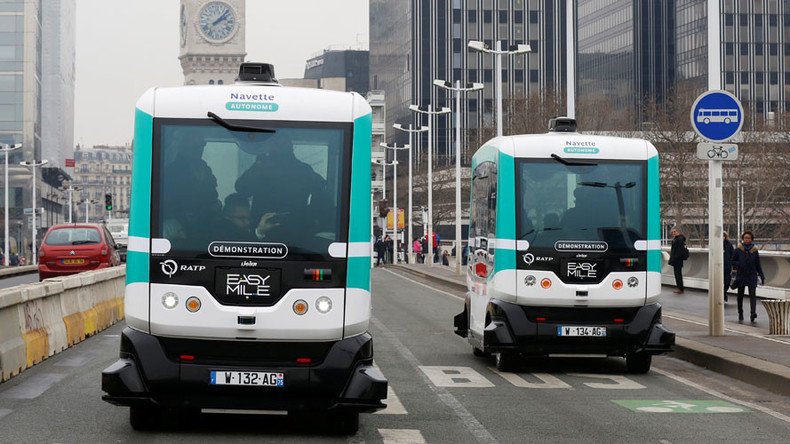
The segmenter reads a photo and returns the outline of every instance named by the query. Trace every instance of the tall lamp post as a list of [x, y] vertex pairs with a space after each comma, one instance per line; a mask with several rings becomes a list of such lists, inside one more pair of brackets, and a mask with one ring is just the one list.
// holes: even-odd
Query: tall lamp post
[[502, 42], [499, 40], [496, 41], [494, 50], [482, 41], [470, 40], [468, 43], [468, 47], [473, 50], [495, 55], [495, 66], [496, 76], [495, 91], [497, 123], [497, 136], [503, 136], [502, 109], [502, 55], [507, 55], [514, 56], [531, 52], [530, 45], [524, 44], [510, 45], [507, 50], [502, 50]]
[[451, 112], [450, 108], [444, 107], [438, 110], [434, 110], [431, 105], [424, 107], [410, 104], [409, 109], [414, 112], [427, 115], [428, 117], [428, 180], [428, 221], [426, 235], [426, 242], [428, 246], [428, 267], [433, 267], [433, 246], [432, 193], [432, 187], [433, 183], [432, 174], [432, 159], [433, 155], [432, 144], [432, 121], [434, 115], [447, 114]]
[[22, 148], [21, 144], [10, 145], [6, 144], [0, 145], [0, 149], [4, 154], [5, 159], [4, 182], [4, 192], [5, 196], [4, 207], [4, 245], [3, 266], [9, 266], [9, 239], [10, 235], [9, 230], [9, 189], [8, 166], [8, 160], [10, 152]]
[[[412, 210], [412, 190], [413, 186], [412, 181], [412, 163], [413, 165], [412, 155], [413, 151], [409, 149], [409, 156], [408, 177], [409, 183], [408, 190], [408, 236], [407, 243], [409, 263], [415, 263], [414, 258], [412, 240], [413, 242]], [[392, 128], [409, 133], [409, 142], [408, 146], [413, 147], [413, 134], [416, 133], [428, 131], [428, 126], [421, 126], [417, 128], [413, 128], [412, 124], [409, 124], [408, 128], [396, 123]]]
[[73, 204], [72, 191], [80, 191], [83, 189], [70, 184], [68, 187], [62, 187], [61, 190], [68, 192], [68, 213], [69, 211], [68, 219], [68, 223], [72, 223], [72, 208]]
[[32, 265], [37, 265], [37, 235], [36, 212], [36, 197], [37, 199], [36, 190], [36, 169], [48, 163], [49, 162], [43, 159], [40, 161], [23, 161], [19, 164], [25, 166], [32, 168], [32, 180], [33, 178], [32, 187], [32, 240]]
[[[385, 143], [381, 143], [380, 146], [385, 149], [393, 150], [395, 154], [393, 161], [394, 167], [394, 184], [393, 188], [394, 212], [393, 231], [395, 238], [395, 257], [398, 258], [399, 246], [398, 223], [399, 219], [398, 215], [397, 194], [397, 166], [399, 163], [397, 160], [397, 151], [402, 150], [408, 150], [411, 154], [411, 145], [404, 145], [398, 148], [397, 144], [389, 145]], [[411, 188], [411, 163], [409, 166], [409, 188]]]
[[468, 83], [464, 88], [458, 79], [455, 83], [454, 87], [452, 83], [438, 79], [434, 81], [434, 85], [455, 93], [455, 109], [456, 127], [455, 136], [456, 154], [455, 158], [456, 174], [456, 184], [455, 203], [456, 227], [455, 232], [456, 236], [456, 273], [462, 274], [461, 260], [462, 256], [461, 215], [461, 149], [460, 140], [461, 136], [460, 131], [461, 122], [460, 111], [461, 93], [471, 92], [475, 92], [483, 89], [484, 85], [481, 83]]
[[[394, 254], [398, 253], [397, 252], [397, 187], [397, 161], [396, 159], [389, 163], [382, 161], [374, 161], [371, 163], [382, 165], [383, 169], [386, 166], [393, 166], [394, 170], [393, 172], [394, 178], [394, 200], [395, 210], [393, 226], [393, 232], [395, 239], [395, 247]], [[384, 236], [386, 236], [387, 228], [387, 223], [385, 217], [384, 228]], [[384, 148], [387, 145], [383, 143], [381, 144]], [[395, 263], [394, 256], [393, 258], [393, 263]], [[386, 176], [384, 182], [386, 185]]]

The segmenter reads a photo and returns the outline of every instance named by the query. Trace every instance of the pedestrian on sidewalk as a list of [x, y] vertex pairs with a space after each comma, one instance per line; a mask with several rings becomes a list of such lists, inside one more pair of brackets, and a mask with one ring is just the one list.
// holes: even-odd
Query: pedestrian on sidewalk
[[413, 251], [416, 257], [415, 263], [422, 263], [421, 257], [422, 255], [422, 245], [419, 238], [415, 238], [412, 245]]
[[385, 263], [395, 263], [394, 253], [393, 240], [389, 235], [386, 235], [384, 239], [385, 249]]
[[732, 276], [732, 257], [734, 253], [734, 248], [732, 244], [729, 239], [728, 233], [725, 230], [723, 233], [723, 248], [724, 276], [724, 302], [728, 302], [728, 297], [727, 293], [730, 288]]
[[751, 316], [750, 319], [753, 324], [757, 318], [756, 309], [756, 289], [759, 276], [761, 285], [765, 284], [765, 277], [761, 266], [757, 247], [753, 245], [754, 238], [752, 232], [747, 230], [741, 235], [741, 242], [736, 249], [732, 258], [733, 265], [736, 270], [737, 304], [739, 321], [743, 321], [743, 299], [745, 287], [748, 287], [749, 291]]
[[447, 266], [449, 266], [449, 255], [447, 251], [445, 249], [442, 254], [442, 265]]
[[673, 237], [668, 264], [673, 267], [676, 284], [676, 289], [673, 293], [680, 294], [684, 294], [684, 287], [682, 271], [683, 263], [689, 256], [688, 250], [685, 244], [686, 238], [681, 232], [678, 227], [672, 227], [671, 234]]
[[383, 261], [386, 265], [385, 256], [386, 250], [386, 246], [383, 241], [381, 237], [378, 237], [374, 245], [375, 250], [377, 255], [376, 266], [379, 266]]

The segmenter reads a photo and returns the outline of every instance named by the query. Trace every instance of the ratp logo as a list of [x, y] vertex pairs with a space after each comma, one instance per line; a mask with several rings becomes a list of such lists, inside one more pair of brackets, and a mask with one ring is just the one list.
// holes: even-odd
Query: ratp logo
[[170, 278], [176, 273], [178, 269], [178, 265], [176, 261], [169, 259], [160, 263], [162, 272]]

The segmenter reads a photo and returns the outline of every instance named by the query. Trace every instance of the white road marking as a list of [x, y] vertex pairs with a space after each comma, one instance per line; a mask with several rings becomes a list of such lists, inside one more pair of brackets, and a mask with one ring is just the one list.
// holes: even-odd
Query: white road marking
[[483, 388], [494, 387], [494, 384], [476, 371], [469, 367], [451, 366], [420, 366], [420, 368], [435, 386], [440, 387], [469, 388]]
[[661, 369], [654, 367], [651, 369], [653, 371], [681, 383], [704, 392], [708, 394], [730, 402], [744, 406], [767, 414], [790, 424], [790, 417], [757, 404], [736, 399], [709, 388], [700, 385], [682, 377]]
[[570, 376], [593, 379], [603, 379], [612, 381], [614, 383], [591, 383], [585, 382], [583, 384], [589, 387], [599, 389], [631, 390], [638, 389], [645, 389], [646, 387], [624, 376], [618, 375], [592, 374], [584, 373], [567, 373]]
[[0, 408], [0, 418], [4, 418], [3, 417], [8, 415], [8, 414], [12, 413], [12, 410], [3, 408]]
[[41, 395], [52, 386], [64, 378], [66, 374], [55, 374], [43, 373], [31, 377], [16, 386], [11, 388], [4, 392], [0, 393], [0, 397], [15, 399], [33, 399]]
[[446, 405], [453, 411], [460, 421], [475, 438], [478, 442], [493, 444], [498, 442], [490, 433], [447, 389], [433, 385], [428, 377], [419, 370], [420, 362], [408, 348], [397, 338], [393, 332], [373, 315], [371, 322], [380, 332], [384, 340], [389, 340], [397, 351], [413, 368], [422, 378], [427, 387]]
[[412, 283], [426, 288], [436, 292], [453, 298], [459, 300], [463, 301], [465, 299], [459, 296], [436, 288], [431, 286], [412, 279], [410, 278], [386, 269], [384, 271], [398, 277], [408, 281]]
[[385, 444], [422, 444], [426, 442], [420, 431], [412, 429], [378, 429], [379, 434], [381, 435]]
[[501, 372], [492, 366], [490, 370], [497, 374], [515, 386], [523, 388], [540, 389], [569, 389], [573, 387], [558, 378], [548, 373], [531, 373], [531, 375], [543, 382], [540, 383], [528, 382], [517, 374], [506, 372]]
[[[725, 327], [724, 330], [730, 332], [757, 338], [765, 340], [779, 343], [784, 345], [788, 345], [788, 341], [769, 337], [756, 333], [738, 330], [733, 328]], [[662, 316], [668, 318], [677, 320], [693, 324], [707, 327], [709, 325], [707, 323], [694, 320], [674, 315], [668, 314], [662, 314]]]
[[403, 415], [408, 414], [405, 408], [399, 399], [391, 385], [388, 386], [387, 398], [385, 402], [387, 406], [385, 409], [377, 411], [373, 414]]

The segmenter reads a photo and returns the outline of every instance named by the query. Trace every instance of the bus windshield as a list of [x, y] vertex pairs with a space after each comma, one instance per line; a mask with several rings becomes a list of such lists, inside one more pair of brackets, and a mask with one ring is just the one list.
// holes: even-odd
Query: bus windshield
[[616, 253], [633, 253], [635, 241], [645, 239], [645, 198], [644, 162], [604, 161], [593, 164], [562, 163], [554, 160], [534, 159], [520, 159], [518, 163], [517, 193], [518, 199], [517, 234], [520, 240], [528, 240], [531, 250], [544, 248], [560, 251], [559, 245], [571, 245], [575, 241], [604, 243], [608, 251]]
[[[159, 121], [155, 131], [154, 154], [154, 202], [152, 206], [153, 236], [170, 240], [172, 253], [189, 257], [255, 257], [256, 246], [278, 245], [278, 258], [327, 257], [329, 244], [346, 241], [347, 233], [347, 180], [342, 179], [347, 176], [351, 125], [345, 124], [246, 121], [236, 122], [238, 131], [233, 131], [210, 121], [169, 119]], [[211, 254], [212, 244], [222, 244], [226, 254]], [[272, 128], [274, 132], [243, 131], [255, 127]], [[228, 244], [245, 247], [229, 249]]]

